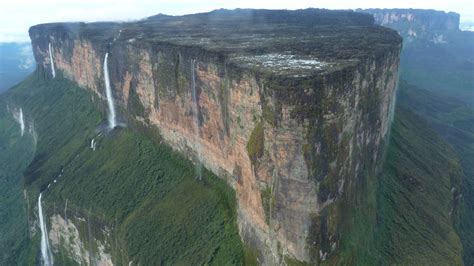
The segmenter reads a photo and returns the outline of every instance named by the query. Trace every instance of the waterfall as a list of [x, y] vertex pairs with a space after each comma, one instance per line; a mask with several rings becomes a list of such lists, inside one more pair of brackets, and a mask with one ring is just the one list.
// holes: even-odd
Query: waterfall
[[117, 124], [116, 121], [115, 107], [114, 105], [112, 92], [110, 84], [108, 69], [107, 63], [108, 57], [108, 53], [106, 53], [104, 61], [103, 72], [104, 70], [104, 75], [106, 90], [106, 94], [109, 111], [108, 116], [109, 128], [113, 129], [114, 128], [115, 128]]
[[94, 152], [96, 149], [96, 142], [94, 137], [91, 141], [90, 146], [90, 147]]
[[53, 44], [49, 43], [49, 52], [50, 60], [51, 70], [53, 78], [55, 78], [56, 74], [55, 75], [55, 70], [53, 58], [52, 51], [52, 45]]
[[192, 80], [191, 78], [192, 100], [192, 104], [193, 114], [195, 122], [195, 141], [197, 157], [198, 161], [196, 166], [197, 178], [202, 179], [201, 153], [199, 130], [199, 120], [198, 109], [197, 94], [196, 89], [195, 70], [196, 66], [195, 65], [195, 60], [193, 59], [191, 63], [191, 68], [192, 66], [191, 72]]
[[21, 132], [21, 136], [23, 136], [25, 131], [25, 124], [24, 117], [23, 113], [22, 108], [19, 108], [19, 111], [18, 109], [14, 109], [12, 112], [13, 117], [16, 122], [20, 125]]
[[19, 119], [20, 126], [21, 130], [21, 136], [25, 135], [24, 134], [25, 128], [24, 118], [22, 110], [22, 108], [20, 108]]
[[51, 266], [54, 264], [53, 259], [53, 257], [50, 249], [48, 237], [48, 233], [46, 225], [43, 214], [41, 199], [42, 197], [42, 193], [40, 193], [38, 200], [38, 211], [39, 219], [41, 234], [41, 253], [44, 265], [47, 266]]

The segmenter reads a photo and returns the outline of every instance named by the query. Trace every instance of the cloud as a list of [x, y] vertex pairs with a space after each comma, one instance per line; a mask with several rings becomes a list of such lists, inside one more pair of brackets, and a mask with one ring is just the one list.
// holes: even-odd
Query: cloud
[[21, 69], [25, 69], [24, 70], [32, 68], [35, 64], [34, 56], [33, 55], [32, 48], [30, 44], [25, 44], [19, 48], [20, 63], [18, 67]]

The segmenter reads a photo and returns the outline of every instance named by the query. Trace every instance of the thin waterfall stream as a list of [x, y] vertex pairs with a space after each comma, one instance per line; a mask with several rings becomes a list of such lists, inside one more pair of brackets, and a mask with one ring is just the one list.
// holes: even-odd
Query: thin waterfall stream
[[24, 135], [25, 131], [25, 121], [22, 108], [21, 107], [18, 109], [14, 109], [12, 112], [13, 117], [16, 122], [20, 125], [21, 135], [22, 136]]
[[52, 52], [52, 45], [53, 44], [49, 43], [49, 56], [50, 58], [51, 72], [54, 79], [56, 75], [55, 70], [54, 62]]
[[112, 129], [116, 127], [117, 126], [116, 117], [115, 107], [114, 105], [113, 96], [111, 88], [110, 83], [108, 68], [108, 53], [106, 53], [103, 66], [105, 85], [106, 89], [106, 93], [108, 108], [109, 109], [108, 116], [109, 128]]
[[21, 132], [21, 136], [25, 135], [24, 134], [25, 129], [25, 125], [23, 113], [22, 108], [20, 108], [19, 115], [19, 120]]
[[41, 234], [41, 253], [43, 262], [45, 266], [51, 266], [54, 264], [53, 257], [50, 247], [49, 243], [47, 226], [44, 220], [44, 217], [42, 207], [42, 193], [40, 193], [38, 200], [38, 210], [39, 222]]

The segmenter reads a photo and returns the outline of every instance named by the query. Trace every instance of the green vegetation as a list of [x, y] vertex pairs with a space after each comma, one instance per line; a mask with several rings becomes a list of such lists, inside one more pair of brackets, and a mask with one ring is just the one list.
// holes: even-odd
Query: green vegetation
[[381, 252], [382, 260], [390, 264], [415, 265], [423, 265], [435, 262], [441, 265], [453, 264], [458, 265], [462, 264], [462, 250], [459, 238], [454, 229], [454, 221], [457, 214], [453, 209], [457, 203], [453, 200], [457, 195], [461, 185], [462, 171], [456, 155], [452, 148], [448, 145], [421, 119], [407, 108], [400, 105], [397, 109], [391, 133], [391, 137], [383, 172], [380, 176], [377, 197], [377, 229], [375, 233], [377, 246]]
[[[377, 201], [377, 180], [372, 174], [366, 170], [359, 178], [352, 193], [342, 202], [341, 208], [336, 209], [332, 206], [328, 206], [323, 214], [326, 220], [325, 228], [331, 228], [330, 213], [337, 212], [340, 217], [338, 222], [342, 224], [342, 228], [338, 233], [341, 239], [340, 244], [340, 254], [331, 257], [327, 264], [352, 265], [378, 265], [379, 252], [375, 240], [374, 232], [376, 227]], [[323, 246], [327, 252], [330, 250], [329, 243], [325, 242]]]
[[460, 202], [460, 220], [458, 225], [459, 235], [462, 241], [464, 250], [464, 261], [466, 265], [474, 264], [474, 110], [459, 100], [448, 97], [442, 97], [432, 92], [417, 87], [404, 82], [400, 83], [399, 104], [406, 106], [417, 106], [412, 110], [429, 124], [444, 140], [452, 146], [461, 165], [464, 175], [462, 189], [462, 202]]
[[[428, 31], [430, 35], [424, 38], [419, 38], [405, 45], [401, 59], [400, 76], [411, 84], [419, 85], [422, 89], [405, 83], [401, 85], [400, 101], [411, 108], [424, 120], [448, 143], [453, 147], [459, 159], [464, 173], [460, 211], [461, 216], [457, 228], [463, 244], [464, 252], [464, 264], [469, 265], [474, 264], [474, 115], [474, 69], [472, 48], [474, 44], [474, 34], [457, 30], [439, 30], [435, 33]], [[437, 37], [441, 36], [442, 42], [433, 42], [433, 36]], [[401, 28], [407, 25], [400, 25]]]
[[264, 210], [265, 216], [265, 220], [268, 225], [270, 221], [270, 219], [271, 209], [274, 208], [275, 204], [275, 197], [272, 193], [272, 191], [271, 187], [266, 187], [266, 188], [260, 191], [262, 204]]
[[289, 266], [307, 266], [310, 264], [303, 262], [302, 262], [296, 259], [292, 258], [286, 256], [285, 258], [284, 256], [284, 259], [285, 263]]
[[[21, 107], [14, 103], [10, 103], [10, 110], [7, 110], [7, 105], [3, 98], [0, 98], [0, 204], [0, 265], [14, 265], [18, 263], [28, 261], [28, 258], [36, 256], [35, 251], [30, 244], [28, 237], [28, 229], [26, 211], [27, 207], [23, 197], [22, 178], [22, 173], [32, 159], [34, 151], [34, 144], [32, 136], [27, 133], [22, 137], [20, 133], [20, 125], [12, 119], [12, 111]], [[25, 113], [25, 119], [29, 119], [29, 114]]]
[[[434, 263], [449, 265], [453, 264], [458, 265], [464, 263], [470, 264], [472, 253], [472, 201], [472, 186], [468, 181], [473, 179], [468, 169], [473, 165], [472, 144], [473, 112], [457, 100], [437, 96], [432, 93], [401, 82], [396, 111], [386, 155], [385, 162], [376, 182], [372, 182], [367, 176], [356, 183], [355, 194], [350, 202], [357, 202], [358, 208], [351, 208], [351, 204], [342, 208], [347, 230], [340, 233], [342, 237], [340, 254], [329, 259], [328, 263], [357, 264], [365, 265], [380, 264], [422, 265]], [[324, 223], [324, 212], [321, 219]]]
[[472, 107], [474, 106], [473, 102], [474, 94], [473, 90], [474, 86], [474, 69], [472, 47], [474, 44], [474, 34], [463, 32], [454, 31], [441, 33], [448, 42], [436, 44], [429, 40], [418, 40], [405, 46], [401, 59], [400, 76], [408, 82], [437, 93], [442, 96], [452, 97], [462, 101]]
[[244, 245], [244, 254], [245, 252], [244, 258], [244, 262], [243, 264], [247, 266], [255, 266], [259, 265], [258, 262], [258, 252], [254, 249], [252, 249]]
[[262, 157], [264, 152], [264, 129], [263, 122], [261, 121], [256, 124], [256, 125], [251, 134], [248, 142], [246, 147], [249, 157], [254, 165], [256, 164], [258, 159]]
[[[401, 82], [397, 105], [409, 109], [426, 122], [425, 126], [430, 127], [447, 143], [452, 146], [454, 152], [450, 153], [452, 160], [459, 160], [462, 170], [462, 191], [454, 191], [459, 198], [456, 206], [460, 216], [453, 217], [456, 229], [463, 245], [463, 257], [465, 266], [474, 264], [474, 112], [474, 89], [474, 69], [472, 48], [474, 44], [474, 33], [458, 30], [459, 15], [454, 13], [447, 13], [431, 10], [405, 10], [393, 10], [389, 12], [402, 14], [408, 12], [419, 18], [408, 22], [402, 19], [385, 25], [396, 30], [404, 37], [404, 47], [401, 55], [400, 78], [409, 82]], [[387, 12], [386, 10], [365, 10], [370, 13]]]
[[[33, 139], [30, 133], [26, 134], [22, 139], [23, 143], [36, 149], [31, 148], [29, 160], [21, 159], [24, 165], [20, 171], [23, 175], [23, 180], [18, 180], [22, 191], [22, 185], [26, 185], [28, 201], [26, 202], [28, 211], [23, 213], [28, 217], [17, 217], [14, 223], [23, 224], [26, 228], [35, 226], [34, 220], [37, 219], [36, 209], [38, 190], [44, 190], [49, 182], [56, 178], [65, 160], [70, 160], [74, 155], [74, 150], [87, 144], [86, 136], [92, 134], [95, 130], [93, 126], [88, 126], [86, 121], [100, 122], [100, 114], [95, 111], [91, 102], [90, 97], [85, 91], [76, 89], [74, 85], [61, 79], [60, 75], [53, 81], [47, 81], [38, 73], [34, 73], [17, 86], [8, 91], [1, 99], [1, 109], [7, 105], [11, 106], [22, 107], [28, 125], [33, 125], [38, 138], [37, 144], [33, 146]], [[24, 251], [29, 253], [23, 258], [14, 258], [14, 264], [21, 263], [28, 265], [34, 264], [38, 254], [40, 237], [38, 228], [35, 235], [31, 234], [31, 241], [25, 240], [27, 247]], [[22, 193], [16, 195], [17, 199], [23, 200]], [[19, 159], [24, 156], [17, 155]], [[13, 164], [7, 161], [8, 164]]]
[[135, 117], [136, 116], [142, 117], [146, 117], [146, 114], [145, 109], [141, 103], [140, 99], [136, 90], [136, 87], [133, 87], [130, 91], [129, 95], [128, 104], [129, 111], [131, 116]]
[[265, 121], [270, 124], [270, 125], [274, 127], [276, 126], [275, 115], [275, 114], [267, 104], [264, 104], [262, 108], [262, 116], [264, 120]]
[[[455, 225], [463, 245], [463, 253], [464, 264], [469, 265], [474, 264], [474, 113], [473, 106], [474, 69], [472, 48], [474, 43], [474, 36], [473, 32], [460, 31], [457, 27], [458, 15], [430, 10], [410, 10], [409, 12], [422, 19], [407, 22], [403, 20], [392, 23], [388, 26], [398, 31], [404, 38], [404, 47], [401, 55], [400, 78], [409, 82], [401, 82], [398, 105], [410, 109], [424, 121], [447, 143], [453, 147], [455, 153], [453, 158], [458, 158], [462, 168], [463, 175], [462, 191], [455, 191], [459, 197], [458, 208], [460, 216], [454, 218]], [[393, 10], [390, 12], [405, 12], [408, 10]], [[416, 37], [408, 32], [417, 32]], [[449, 19], [450, 23], [446, 23]]]
[[[237, 231], [234, 194], [222, 180], [205, 170], [202, 180], [195, 180], [194, 165], [181, 155], [149, 138], [159, 133], [136, 125], [100, 134], [97, 127], [105, 116], [93, 106], [101, 101], [59, 76], [54, 80], [45, 80], [37, 72], [3, 97], [0, 106], [0, 149], [8, 151], [0, 155], [0, 247], [0, 264], [34, 264], [38, 249], [39, 234], [28, 240], [28, 216], [32, 225], [35, 210], [24, 205], [22, 194], [22, 172], [30, 207], [35, 205], [39, 191], [43, 191], [45, 211], [49, 214], [64, 212], [73, 222], [83, 218], [88, 222], [78, 226], [83, 244], [96, 253], [98, 248], [89, 235], [110, 244], [106, 251], [112, 253], [116, 264], [126, 264], [130, 261], [139, 264], [212, 264], [216, 265], [235, 264], [257, 265], [258, 253], [241, 244]], [[469, 107], [402, 83], [398, 105], [383, 169], [377, 178], [368, 170], [353, 179], [350, 192], [339, 200], [341, 205], [328, 205], [315, 219], [309, 234], [319, 237], [308, 241], [318, 244], [312, 251], [330, 252], [332, 245], [329, 235], [335, 235], [339, 253], [329, 256], [328, 264], [411, 264], [460, 264], [474, 263], [474, 114]], [[354, 60], [398, 50], [400, 39], [393, 31], [371, 26], [371, 18], [352, 13], [306, 10], [291, 12], [247, 11], [221, 11], [177, 18], [161, 16], [126, 24], [97, 23], [91, 24], [52, 24], [32, 27], [32, 36], [41, 33], [42, 46], [53, 36], [72, 39], [68, 34], [77, 33], [78, 38], [90, 40], [100, 48], [122, 27], [121, 41], [143, 35], [142, 43], [153, 50], [153, 73], [160, 97], [174, 97], [190, 86], [185, 74], [192, 69], [183, 58], [196, 58], [204, 62], [221, 63], [230, 54], [229, 77], [242, 75], [233, 64], [242, 64], [237, 58], [251, 54], [277, 54], [293, 51], [325, 61], [336, 62], [326, 82], [345, 86], [352, 69]], [[434, 45], [431, 40], [416, 41], [405, 47], [402, 59], [401, 76], [411, 82], [462, 100], [472, 99], [473, 72], [471, 39], [453, 32], [448, 42]], [[320, 182], [319, 201], [324, 202], [338, 186], [328, 165], [338, 150], [342, 157], [346, 153], [345, 136], [340, 145], [333, 137], [341, 132], [342, 125], [315, 126], [308, 129], [310, 139], [322, 138], [321, 158], [311, 158], [316, 154], [314, 145], [304, 143], [303, 150], [313, 178]], [[299, 87], [320, 88], [325, 83], [313, 77], [275, 79], [271, 74], [284, 75], [255, 65], [249, 68], [270, 80], [268, 94], [276, 93], [276, 100], [296, 106], [291, 115], [300, 120], [321, 112], [320, 108], [331, 108], [329, 100], [326, 107], [315, 104], [323, 93], [317, 90], [311, 98]], [[277, 125], [279, 105], [271, 108], [264, 103], [261, 118], [253, 117], [257, 122], [246, 148], [253, 165], [257, 164], [264, 152], [264, 121], [273, 126]], [[5, 107], [6, 102], [20, 105], [35, 124], [39, 139], [35, 150], [31, 140], [18, 136], [18, 127], [7, 113]], [[225, 128], [228, 129], [228, 84], [223, 84], [217, 96], [221, 105]], [[260, 191], [267, 223], [274, 203], [271, 187]], [[129, 99], [130, 115], [143, 115], [145, 111], [133, 88]], [[378, 106], [375, 93], [360, 102], [369, 112]], [[67, 251], [61, 251], [55, 262], [68, 266], [74, 263], [61, 255]], [[97, 142], [97, 151], [91, 150], [88, 145], [93, 137]], [[138, 71], [136, 57], [128, 60], [134, 71]], [[369, 158], [361, 158], [361, 169], [368, 168]], [[289, 265], [299, 265], [300, 261], [284, 258]], [[368, 122], [375, 125], [377, 116], [371, 115]], [[115, 46], [116, 55], [123, 55], [119, 46]], [[72, 54], [71, 47], [65, 47], [65, 54]], [[110, 229], [110, 237], [103, 232], [105, 228]], [[318, 261], [320, 254], [314, 253], [313, 258]]]
[[[105, 225], [111, 230], [107, 252], [112, 253], [116, 264], [127, 264], [130, 260], [142, 265], [163, 264], [209, 264], [218, 265], [241, 264], [244, 259], [243, 247], [237, 230], [234, 193], [223, 181], [207, 171], [203, 171], [203, 180], [196, 180], [194, 165], [169, 147], [154, 142], [138, 131], [128, 128], [116, 129], [111, 132], [101, 134], [96, 130], [104, 116], [95, 109], [90, 94], [58, 75], [55, 80], [44, 80], [39, 73], [35, 73], [7, 95], [6, 99], [21, 104], [34, 121], [38, 135], [36, 154], [25, 175], [25, 181], [28, 191], [30, 205], [36, 203], [38, 191], [44, 191], [44, 208], [49, 217], [54, 213], [62, 214], [67, 200], [67, 214], [69, 219], [85, 218], [92, 228], [78, 226], [83, 243], [93, 251], [97, 249], [90, 241], [89, 234], [103, 242]], [[58, 253], [55, 262], [66, 264], [71, 262]], [[93, 137], [97, 143], [97, 148], [94, 152], [89, 146]], [[30, 208], [30, 217], [34, 214]]]

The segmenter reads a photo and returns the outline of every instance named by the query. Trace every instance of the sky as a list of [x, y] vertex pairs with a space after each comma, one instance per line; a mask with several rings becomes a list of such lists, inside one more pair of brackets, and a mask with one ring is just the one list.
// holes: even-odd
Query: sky
[[279, 9], [296, 9], [312, 7], [317, 8], [340, 9], [371, 8], [412, 8], [433, 9], [447, 11], [453, 11], [461, 14], [461, 21], [474, 21], [474, 0], [456, 0], [446, 1], [424, 0], [391, 0], [387, 1], [373, 0], [276, 0], [202, 0], [198, 1], [188, 0], [125, 0], [121, 1], [113, 0], [0, 0], [0, 42], [29, 42], [28, 28], [33, 25], [50, 22], [83, 21], [87, 22], [98, 21], [124, 21], [135, 20], [160, 13], [172, 15], [178, 15], [209, 11], [221, 8], [256, 8]]

